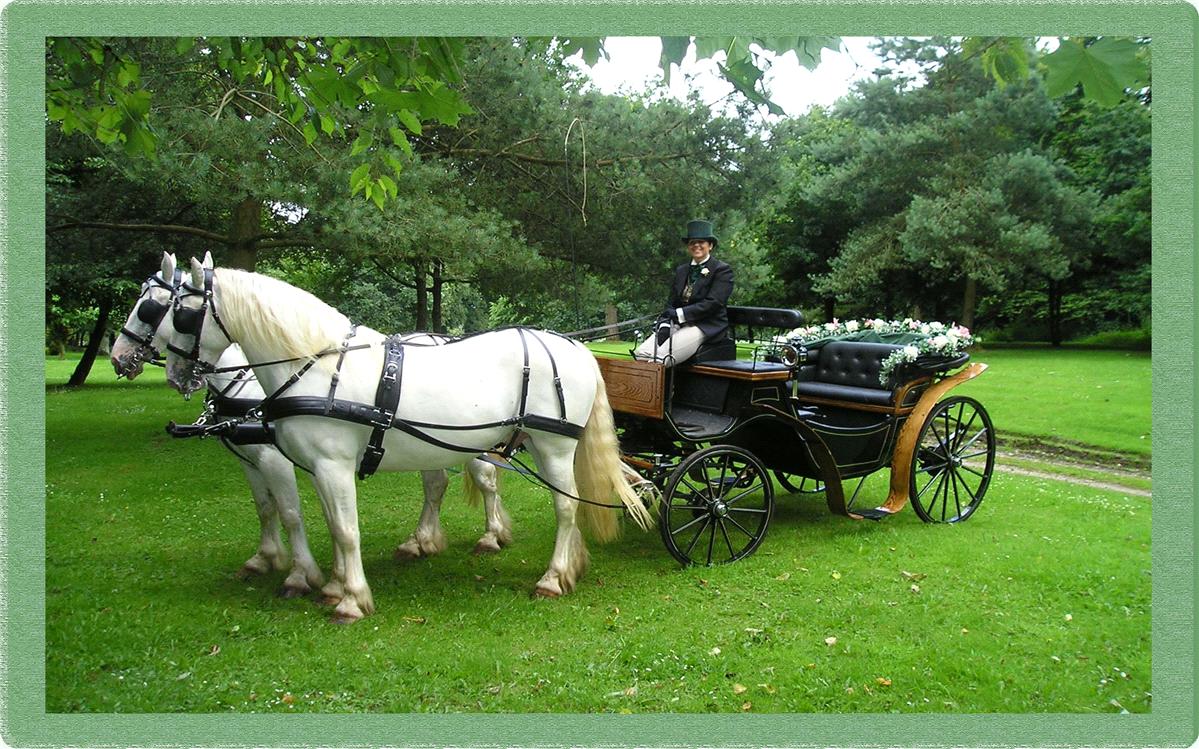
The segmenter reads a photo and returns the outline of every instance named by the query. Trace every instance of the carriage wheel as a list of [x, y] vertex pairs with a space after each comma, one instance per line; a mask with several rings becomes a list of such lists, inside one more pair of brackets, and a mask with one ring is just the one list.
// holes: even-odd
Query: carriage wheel
[[996, 441], [991, 419], [981, 404], [969, 397], [953, 396], [937, 403], [923, 424], [914, 454], [910, 482], [910, 496], [914, 511], [924, 522], [953, 523], [967, 519], [979, 506], [988, 487], [995, 463]]
[[[772, 472], [779, 483], [779, 484], [791, 494], [822, 494], [825, 490], [825, 486], [820, 480], [802, 476], [788, 474], [777, 470]], [[798, 479], [798, 486], [794, 483], [793, 479]]]
[[708, 565], [732, 562], [752, 554], [764, 538], [773, 510], [773, 486], [765, 467], [752, 453], [740, 447], [716, 445], [691, 454], [671, 473], [664, 494], [659, 523], [661, 535], [668, 551], [684, 565], [695, 563]]

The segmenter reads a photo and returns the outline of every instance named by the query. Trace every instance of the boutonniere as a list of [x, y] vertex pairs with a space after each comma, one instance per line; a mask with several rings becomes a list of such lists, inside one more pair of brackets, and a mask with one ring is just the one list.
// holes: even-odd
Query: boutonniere
[[706, 267], [703, 267], [701, 271], [701, 275], [705, 276], [709, 275], [709, 268], [705, 266]]

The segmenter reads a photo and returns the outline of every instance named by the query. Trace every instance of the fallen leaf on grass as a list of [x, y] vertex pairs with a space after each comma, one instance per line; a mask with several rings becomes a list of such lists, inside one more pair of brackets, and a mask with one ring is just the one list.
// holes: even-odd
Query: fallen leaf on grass
[[884, 677], [877, 677], [875, 682], [881, 686], [890, 687], [892, 683], [891, 679]]
[[294, 696], [289, 693], [287, 693], [282, 696], [281, 701], [285, 704], [294, 704], [295, 700]]
[[741, 709], [743, 711], [749, 711], [752, 707], [752, 703], [750, 702], [746, 702], [742, 704]]
[[831, 574], [832, 579], [837, 580], [841, 579], [841, 573], [837, 571], [833, 570]]
[[638, 686], [632, 686], [627, 688], [623, 692], [625, 696], [630, 696], [628, 697], [635, 696], [638, 692]]
[[1064, 615], [1064, 620], [1068, 622], [1073, 620], [1072, 619], [1072, 615], [1068, 613]]
[[732, 688], [733, 693], [737, 695], [742, 694], [746, 692], [748, 688], [740, 683], [735, 683]]
[[416, 624], [426, 624], [426, 618], [417, 616], [403, 616], [402, 619], [403, 621]]
[[185, 671], [177, 676], [175, 680], [180, 681], [188, 679], [192, 674], [190, 671]]
[[790, 577], [790, 572], [785, 572], [775, 577], [775, 579], [781, 581], [787, 581]]
[[215, 644], [211, 646], [211, 647], [207, 655], [214, 656], [220, 653], [221, 649], [219, 645]]
[[913, 583], [910, 587], [911, 592], [915, 594], [916, 594], [920, 593], [921, 589], [918, 585]]
[[906, 571], [901, 571], [901, 575], [906, 579], [910, 580], [917, 581], [924, 579], [927, 575], [924, 573], [913, 573]]
[[824, 642], [828, 646], [832, 646], [836, 644], [837, 640], [836, 636], [832, 636], [825, 638]]
[[715, 656], [720, 654], [722, 650], [718, 647], [713, 647], [709, 652], [709, 654]]
[[757, 686], [765, 690], [769, 694], [774, 694], [778, 691], [775, 687], [767, 683], [759, 683]]

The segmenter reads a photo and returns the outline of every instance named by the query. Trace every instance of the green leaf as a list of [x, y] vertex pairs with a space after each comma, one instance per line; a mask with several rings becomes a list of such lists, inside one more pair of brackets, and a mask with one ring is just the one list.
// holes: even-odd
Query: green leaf
[[586, 65], [590, 67], [595, 65], [602, 56], [606, 61], [609, 57], [604, 47], [602, 37], [565, 37], [559, 39], [562, 58], [570, 57], [582, 51], [583, 59]]
[[696, 54], [697, 60], [707, 59], [720, 52], [725, 52], [733, 43], [735, 37], [727, 36], [707, 36], [703, 37], [697, 36], [694, 41], [695, 41]]
[[391, 198], [397, 197], [398, 193], [398, 185], [392, 178], [387, 175], [382, 175], [376, 180], [386, 191]]
[[402, 109], [397, 112], [398, 117], [408, 130], [414, 134], [419, 135], [423, 132], [420, 120], [412, 111], [406, 109]]
[[669, 86], [672, 65], [681, 65], [686, 55], [692, 39], [688, 36], [679, 37], [673, 36], [671, 37], [660, 37], [662, 48], [659, 65], [663, 72], [665, 84]]
[[332, 135], [335, 127], [335, 124], [332, 118], [322, 113], [319, 117], [321, 129], [327, 135]]
[[1046, 69], [1046, 90], [1052, 96], [1062, 96], [1081, 84], [1085, 97], [1105, 107], [1113, 106], [1121, 100], [1125, 89], [1143, 80], [1146, 72], [1144, 63], [1137, 58], [1137, 45], [1129, 40], [1104, 37], [1088, 47], [1072, 39], [1063, 39], [1057, 49], [1043, 58]]
[[368, 149], [373, 144], [373, 134], [367, 131], [360, 134], [353, 143], [350, 155], [355, 156]]
[[763, 71], [757, 68], [749, 58], [744, 58], [730, 62], [726, 65], [718, 65], [721, 74], [727, 80], [740, 92], [753, 103], [766, 107], [771, 114], [784, 114], [783, 110], [763, 93], [757, 89], [757, 85], [763, 75]]
[[156, 139], [151, 132], [141, 126], [135, 126], [126, 131], [125, 152], [132, 155], [153, 156], [156, 149]]
[[371, 198], [379, 209], [383, 210], [385, 201], [387, 196], [387, 191], [380, 181], [377, 186], [377, 189], [373, 189], [371, 185], [367, 185], [367, 197]]
[[365, 162], [357, 167], [352, 173], [349, 180], [352, 195], [356, 195], [361, 190], [369, 185], [369, 162]]
[[189, 52], [194, 48], [196, 40], [195, 37], [181, 37], [176, 42], [175, 48], [176, 50], [176, 54], [181, 56]]
[[307, 145], [312, 145], [318, 137], [317, 131], [311, 120], [306, 121], [302, 130]]

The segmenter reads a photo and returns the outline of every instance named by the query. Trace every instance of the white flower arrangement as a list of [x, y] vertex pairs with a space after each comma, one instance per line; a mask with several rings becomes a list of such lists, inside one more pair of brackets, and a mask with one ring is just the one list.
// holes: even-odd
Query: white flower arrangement
[[[921, 357], [954, 358], [979, 341], [967, 328], [954, 324], [947, 325], [938, 321], [925, 322], [909, 318], [888, 321], [879, 318], [871, 319], [840, 321], [834, 318], [833, 322], [797, 328], [785, 336], [786, 342], [802, 345], [828, 340], [850, 340], [894, 338], [896, 343], [904, 343], [903, 348], [897, 350], [885, 359], [880, 367], [879, 382], [888, 388], [891, 375], [897, 367], [914, 361]], [[912, 341], [911, 336], [919, 336]]]

